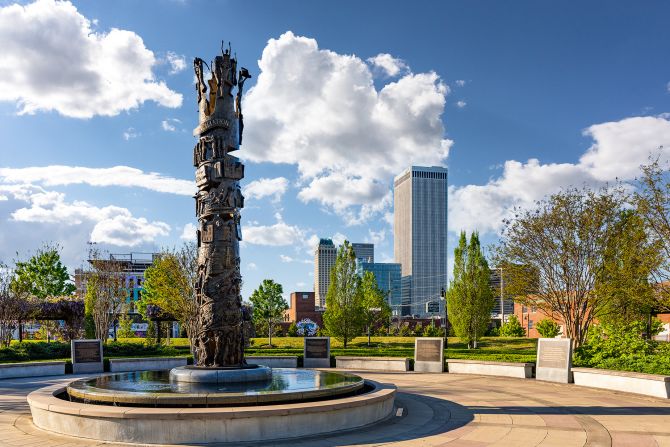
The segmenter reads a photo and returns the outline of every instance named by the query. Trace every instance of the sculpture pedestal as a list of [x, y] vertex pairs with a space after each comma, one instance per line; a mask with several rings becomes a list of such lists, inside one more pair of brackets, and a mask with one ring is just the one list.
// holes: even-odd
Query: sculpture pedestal
[[272, 372], [271, 368], [261, 365], [247, 365], [240, 368], [224, 368], [187, 366], [174, 368], [170, 371], [170, 381], [196, 383], [232, 383], [249, 382], [269, 380], [272, 376]]

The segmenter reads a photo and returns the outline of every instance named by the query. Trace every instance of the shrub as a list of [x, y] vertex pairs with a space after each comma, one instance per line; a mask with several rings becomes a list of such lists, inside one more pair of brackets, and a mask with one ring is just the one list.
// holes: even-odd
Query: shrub
[[401, 337], [407, 337], [412, 336], [412, 331], [407, 322], [405, 322], [400, 328], [398, 334]]
[[423, 336], [424, 328], [423, 330], [423, 325], [419, 322], [415, 325], [414, 330], [414, 334], [416, 337], [420, 337]]
[[431, 325], [426, 327], [426, 328], [423, 335], [427, 337], [437, 337], [441, 336], [441, 332], [439, 328], [436, 327], [434, 323], [431, 323]]
[[[643, 335], [647, 330], [645, 322], [636, 321], [626, 324], [602, 324], [593, 326], [589, 331], [586, 343], [575, 350], [574, 361], [575, 366], [583, 366], [606, 369], [623, 370], [655, 374], [670, 375], [670, 345], [647, 339]], [[659, 324], [656, 319], [652, 332], [658, 333]]]
[[287, 331], [287, 335], [290, 337], [297, 337], [298, 335], [298, 331], [297, 324], [294, 322], [292, 322], [288, 328]]
[[505, 337], [523, 337], [525, 334], [525, 329], [521, 325], [516, 315], [510, 315], [508, 321], [504, 324], [502, 326], [500, 330], [500, 336]]
[[557, 323], [552, 320], [548, 319], [543, 319], [537, 323], [536, 328], [538, 332], [542, 337], [549, 338], [554, 338], [560, 334], [560, 327]]

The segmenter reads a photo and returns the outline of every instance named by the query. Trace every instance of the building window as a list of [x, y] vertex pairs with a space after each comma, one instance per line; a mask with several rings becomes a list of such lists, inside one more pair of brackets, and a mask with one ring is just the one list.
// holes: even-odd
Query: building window
[[524, 304], [522, 307], [522, 313], [527, 313], [527, 308]]
[[533, 320], [530, 320], [529, 318], [528, 325], [528, 329], [533, 329]]
[[537, 311], [537, 306], [532, 306], [531, 308], [531, 312], [534, 313], [538, 312]]
[[307, 300], [309, 297], [309, 295], [307, 294], [302, 294], [302, 298], [303, 300]]

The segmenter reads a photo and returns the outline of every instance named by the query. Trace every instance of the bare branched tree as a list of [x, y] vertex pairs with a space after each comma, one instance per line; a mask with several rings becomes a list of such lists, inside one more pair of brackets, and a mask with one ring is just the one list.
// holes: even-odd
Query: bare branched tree
[[0, 346], [7, 347], [11, 342], [12, 336], [14, 331], [20, 328], [20, 323], [30, 317], [32, 299], [31, 301], [28, 294], [19, 288], [13, 287], [15, 275], [15, 271], [0, 262]]
[[119, 264], [115, 260], [103, 258], [98, 250], [92, 250], [90, 256], [92, 269], [86, 274], [86, 295], [85, 300], [93, 318], [95, 329], [95, 336], [105, 342], [108, 337], [110, 324], [117, 319], [122, 309], [123, 302], [126, 297], [123, 274], [119, 270]]

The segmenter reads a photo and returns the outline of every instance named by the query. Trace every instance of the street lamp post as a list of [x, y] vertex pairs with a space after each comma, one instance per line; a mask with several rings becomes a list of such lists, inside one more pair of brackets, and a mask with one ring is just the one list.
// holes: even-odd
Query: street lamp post
[[501, 328], [504, 323], [505, 323], [504, 320], [505, 316], [504, 303], [503, 286], [504, 288], [503, 277], [503, 270], [502, 265], [500, 268], [499, 266], [500, 274], [500, 292], [501, 314]]
[[449, 322], [448, 317], [448, 307], [445, 289], [443, 286], [441, 289], [441, 295], [444, 300], [445, 324], [444, 346], [445, 349], [447, 349], [448, 345]]

